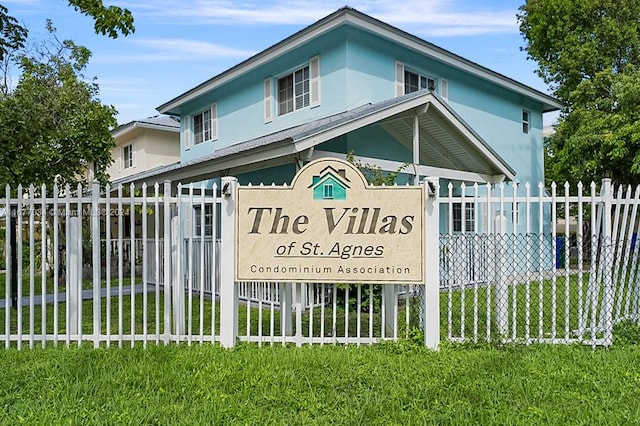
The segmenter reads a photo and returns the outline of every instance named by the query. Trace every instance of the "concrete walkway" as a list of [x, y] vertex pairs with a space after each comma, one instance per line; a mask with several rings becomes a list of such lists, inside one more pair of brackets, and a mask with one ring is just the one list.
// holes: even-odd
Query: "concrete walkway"
[[[82, 291], [82, 300], [88, 300], [93, 299], [93, 289], [87, 289]], [[38, 306], [42, 305], [42, 295], [34, 295], [33, 300], [35, 305]], [[54, 294], [47, 294], [45, 297], [46, 304], [50, 304], [54, 303]], [[132, 286], [123, 286], [123, 296], [131, 295]], [[144, 289], [144, 285], [142, 284], [134, 286], [135, 294], [141, 294]], [[58, 302], [66, 302], [66, 292], [60, 292], [58, 295]], [[110, 294], [112, 297], [118, 295], [119, 288], [116, 286], [110, 288]], [[30, 297], [22, 297], [22, 306], [29, 306], [30, 302]], [[0, 299], [0, 309], [4, 309], [6, 306], [6, 299]], [[147, 291], [155, 291], [155, 284], [147, 284]], [[107, 296], [107, 288], [101, 288], [101, 297], [103, 298]]]

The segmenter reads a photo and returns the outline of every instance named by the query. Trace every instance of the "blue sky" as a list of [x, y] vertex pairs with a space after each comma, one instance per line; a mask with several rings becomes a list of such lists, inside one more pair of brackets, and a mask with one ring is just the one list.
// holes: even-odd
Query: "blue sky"
[[[94, 53], [85, 76], [97, 77], [102, 103], [114, 105], [119, 112], [118, 123], [123, 123], [157, 114], [156, 107], [346, 5], [350, 6], [466, 58], [546, 93], [548, 86], [534, 73], [535, 63], [526, 59], [526, 54], [519, 49], [525, 44], [517, 27], [516, 12], [522, 1], [496, 0], [414, 0], [332, 1], [245, 0], [241, 2], [220, 0], [132, 0], [126, 1], [102, 0], [107, 5], [113, 4], [130, 9], [135, 17], [136, 34], [114, 40], [94, 33], [92, 20], [74, 11], [65, 0], [2, 0], [9, 13], [30, 29], [30, 36], [44, 38], [46, 18], [51, 18], [60, 39], [70, 39], [89, 48]], [[544, 124], [548, 124], [555, 118], [547, 117]]]

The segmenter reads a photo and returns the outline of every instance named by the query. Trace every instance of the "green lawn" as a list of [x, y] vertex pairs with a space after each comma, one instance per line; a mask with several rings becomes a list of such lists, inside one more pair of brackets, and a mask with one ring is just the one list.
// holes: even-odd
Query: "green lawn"
[[[488, 345], [462, 346], [444, 343], [437, 353], [423, 348], [419, 333], [395, 343], [384, 343], [374, 346], [331, 345], [302, 347], [243, 344], [226, 351], [215, 344], [193, 345], [142, 345], [93, 349], [90, 344], [39, 348], [38, 341], [32, 350], [0, 349], [0, 424], [386, 424], [450, 424], [454, 425], [533, 424], [640, 424], [640, 327], [624, 323], [615, 329], [616, 342], [610, 349], [594, 349], [578, 345]], [[476, 293], [474, 289], [453, 292], [451, 306], [459, 308], [464, 293], [465, 333], [472, 333], [474, 312], [470, 307]], [[258, 334], [258, 308], [240, 306], [239, 334], [245, 335], [248, 315], [252, 335]], [[345, 317], [343, 308], [338, 306], [336, 332], [343, 336], [345, 319], [349, 321], [349, 335], [354, 337], [357, 324], [355, 314]], [[143, 295], [136, 295], [133, 312], [135, 333], [142, 333]], [[131, 333], [131, 296], [124, 297], [122, 307], [122, 327], [125, 333]], [[83, 333], [93, 332], [91, 300], [83, 302]], [[148, 332], [155, 332], [155, 293], [147, 296]], [[446, 338], [448, 293], [441, 293], [441, 335]], [[577, 280], [569, 280], [568, 287], [560, 280], [554, 285], [557, 298], [566, 291], [577, 295]], [[110, 299], [111, 331], [117, 331], [120, 308], [115, 298]], [[212, 301], [204, 300], [204, 332], [211, 333]], [[535, 319], [537, 314], [539, 283], [532, 283], [530, 301]], [[553, 283], [544, 280], [541, 289], [547, 304], [553, 292]], [[34, 319], [36, 334], [41, 328], [41, 306], [35, 306]], [[320, 308], [313, 309], [314, 335], [319, 335]], [[22, 330], [27, 333], [30, 311], [26, 307], [22, 313]], [[269, 311], [263, 311], [262, 334], [269, 333]], [[47, 305], [47, 331], [53, 332], [52, 305]], [[301, 321], [306, 336], [312, 313], [305, 312]], [[373, 311], [375, 336], [379, 335], [380, 313]], [[368, 335], [369, 314], [362, 315], [363, 336]], [[60, 332], [64, 331], [64, 304], [59, 304]], [[330, 306], [326, 309], [325, 328], [330, 331], [332, 318]], [[399, 308], [399, 324], [403, 326], [405, 309], [402, 299]], [[559, 328], [563, 327], [564, 307], [556, 314]], [[486, 289], [478, 288], [478, 300], [486, 300]], [[0, 310], [0, 333], [4, 333], [4, 310]], [[194, 296], [193, 307], [198, 314], [201, 300]], [[101, 299], [102, 317], [106, 318], [106, 299]], [[275, 330], [279, 330], [279, 312], [274, 312]], [[165, 297], [161, 293], [159, 306], [161, 319]], [[12, 311], [12, 331], [17, 327], [16, 314]], [[410, 305], [411, 318], [416, 318], [416, 305]], [[460, 319], [452, 319], [454, 327], [462, 327]], [[199, 321], [194, 321], [192, 331], [199, 332]], [[527, 302], [516, 293], [517, 305]], [[479, 324], [481, 337], [486, 322]], [[544, 315], [545, 325], [553, 319]], [[214, 323], [219, 331], [219, 318]]]
[[616, 346], [608, 350], [594, 350], [579, 346], [444, 347], [438, 352], [431, 352], [407, 341], [370, 347], [338, 346], [293, 347], [244, 345], [232, 350], [224, 350], [215, 345], [193, 346], [175, 345], [112, 349], [67, 348], [0, 351], [3, 373], [0, 377], [0, 423], [5, 424], [332, 424], [398, 424], [507, 425], [639, 424], [640, 364], [640, 346]]

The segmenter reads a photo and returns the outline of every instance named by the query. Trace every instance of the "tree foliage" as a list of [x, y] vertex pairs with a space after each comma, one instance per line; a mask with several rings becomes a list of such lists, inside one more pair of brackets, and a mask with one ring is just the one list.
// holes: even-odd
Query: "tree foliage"
[[[129, 10], [114, 6], [105, 6], [101, 0], [68, 0], [68, 5], [84, 15], [91, 17], [94, 21], [94, 29], [97, 34], [107, 35], [108, 37], [116, 38], [120, 35], [127, 36], [135, 31], [133, 16]], [[17, 19], [9, 14], [7, 8], [0, 4], [0, 61], [10, 51], [20, 49], [24, 47], [28, 36], [28, 30], [18, 23]]]
[[31, 54], [22, 56], [20, 62], [22, 73], [16, 87], [12, 92], [0, 99], [0, 185], [35, 184], [69, 183], [73, 184], [85, 181], [88, 167], [94, 166], [96, 179], [107, 181], [106, 169], [111, 163], [111, 149], [115, 144], [110, 132], [117, 125], [114, 107], [102, 105], [98, 97], [99, 88], [95, 81], [86, 81], [82, 73], [87, 64], [91, 54], [89, 50], [68, 40], [60, 42], [55, 36], [55, 29], [48, 25], [53, 40], [36, 49]]
[[77, 11], [94, 19], [94, 29], [97, 34], [106, 35], [111, 38], [116, 38], [121, 34], [126, 36], [135, 31], [133, 16], [130, 11], [113, 5], [106, 7], [101, 0], [69, 0], [68, 3]]
[[619, 182], [630, 183], [640, 182], [640, 128], [637, 124], [640, 93], [640, 1], [594, 0], [529, 0], [520, 9], [518, 19], [526, 44], [524, 48], [529, 57], [538, 63], [537, 73], [549, 84], [555, 94], [565, 105], [554, 135], [549, 139], [547, 145], [552, 172], [557, 176], [571, 181], [610, 177]]
[[28, 35], [27, 29], [19, 24], [17, 20], [13, 17], [8, 15], [8, 9], [0, 4], [0, 61], [10, 51], [23, 47]]
[[373, 165], [356, 160], [354, 151], [351, 151], [346, 154], [346, 160], [358, 168], [361, 173], [362, 173], [369, 184], [375, 186], [394, 186], [397, 182], [398, 176], [410, 163], [405, 163], [399, 166], [397, 170], [393, 172], [385, 172], [379, 166]]

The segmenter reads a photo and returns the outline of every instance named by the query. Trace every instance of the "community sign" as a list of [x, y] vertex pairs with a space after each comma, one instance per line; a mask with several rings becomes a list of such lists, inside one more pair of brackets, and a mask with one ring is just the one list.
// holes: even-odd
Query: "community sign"
[[424, 230], [425, 192], [423, 186], [370, 186], [358, 168], [346, 161], [326, 158], [314, 161], [308, 164], [297, 173], [290, 186], [238, 186], [237, 192], [235, 281], [362, 283], [394, 284], [403, 283], [424, 283]]

